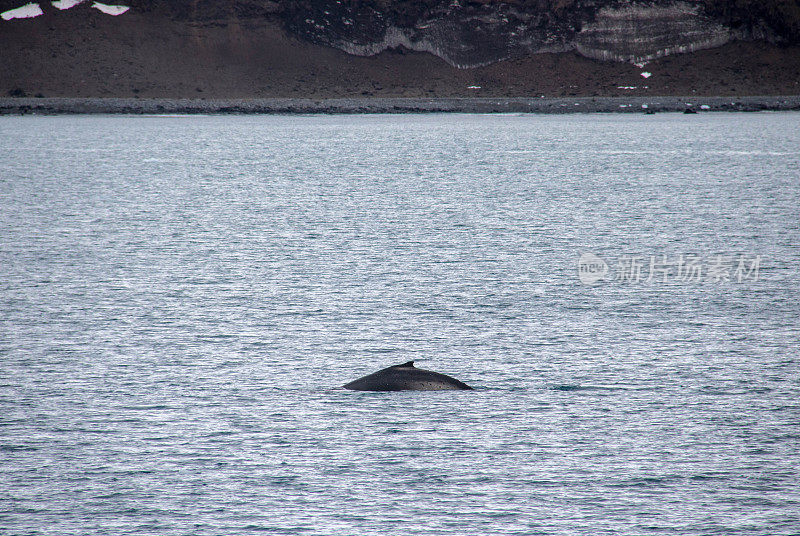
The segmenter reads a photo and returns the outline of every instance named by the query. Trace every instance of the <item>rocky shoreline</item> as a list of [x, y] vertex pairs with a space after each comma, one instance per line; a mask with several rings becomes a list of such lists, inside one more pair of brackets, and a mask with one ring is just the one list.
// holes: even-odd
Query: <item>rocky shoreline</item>
[[113, 114], [350, 114], [373, 113], [530, 113], [553, 114], [576, 113], [643, 113], [724, 111], [743, 112], [768, 111], [800, 111], [800, 95], [793, 96], [697, 97], [667, 96], [661, 97], [593, 97], [551, 98], [338, 98], [320, 99], [298, 98], [222, 99], [116, 98], [0, 98], [0, 115]]

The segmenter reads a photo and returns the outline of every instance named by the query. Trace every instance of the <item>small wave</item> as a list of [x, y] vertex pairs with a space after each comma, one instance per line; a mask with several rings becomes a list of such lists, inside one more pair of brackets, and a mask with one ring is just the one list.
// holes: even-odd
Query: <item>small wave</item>
[[617, 482], [608, 484], [609, 487], [617, 488], [644, 487], [655, 486], [669, 483], [681, 480], [681, 477], [674, 475], [667, 475], [665, 476], [649, 476], [632, 478]]
[[0, 445], [0, 452], [2, 452], [37, 451], [38, 449], [34, 447], [23, 445]]
[[559, 385], [551, 387], [551, 390], [562, 391], [574, 391], [581, 390], [584, 388], [583, 387], [579, 385], [569, 384], [562, 384], [564, 385]]
[[589, 385], [573, 384], [561, 384], [550, 387], [550, 390], [563, 391], [640, 391], [655, 390], [659, 387], [649, 386], [644, 386], [625, 384], [593, 384]]
[[715, 480], [726, 480], [731, 477], [727, 473], [719, 472], [706, 472], [690, 476], [690, 480], [698, 481]]

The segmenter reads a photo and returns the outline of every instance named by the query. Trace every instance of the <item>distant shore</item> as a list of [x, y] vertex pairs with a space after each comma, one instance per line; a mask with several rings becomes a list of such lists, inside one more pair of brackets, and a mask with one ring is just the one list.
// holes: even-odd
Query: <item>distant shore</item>
[[[133, 8], [122, 17], [110, 17], [87, 5], [63, 11], [53, 8], [40, 17], [4, 23], [0, 36], [0, 97], [37, 100], [3, 100], [3, 113], [226, 113], [482, 112], [563, 112], [562, 108], [585, 112], [632, 111], [644, 104], [654, 111], [682, 110], [686, 102], [716, 109], [787, 109], [781, 95], [800, 96], [800, 44], [781, 45], [758, 41], [735, 41], [715, 48], [671, 55], [640, 64], [592, 59], [573, 51], [530, 54], [491, 63], [481, 67], [459, 69], [432, 54], [396, 47], [371, 56], [357, 56], [295, 36], [276, 19], [233, 15], [233, 4], [217, 3], [232, 14], [227, 19], [200, 23]], [[718, 100], [697, 96], [720, 96]]]
[[343, 98], [321, 99], [299, 98], [235, 99], [101, 98], [0, 98], [0, 115], [112, 114], [346, 114], [369, 113], [532, 113], [553, 114], [576, 113], [643, 113], [725, 111], [751, 112], [800, 110], [800, 95], [789, 96], [737, 97], [688, 97], [676, 96], [654, 97], [583, 97], [561, 98]]

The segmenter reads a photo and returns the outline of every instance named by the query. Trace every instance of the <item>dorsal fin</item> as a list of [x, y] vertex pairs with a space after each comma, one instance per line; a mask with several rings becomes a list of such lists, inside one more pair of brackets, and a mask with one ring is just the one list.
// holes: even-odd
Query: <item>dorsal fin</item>
[[396, 365], [395, 364], [394, 368], [414, 368], [414, 362], [413, 360], [402, 364]]

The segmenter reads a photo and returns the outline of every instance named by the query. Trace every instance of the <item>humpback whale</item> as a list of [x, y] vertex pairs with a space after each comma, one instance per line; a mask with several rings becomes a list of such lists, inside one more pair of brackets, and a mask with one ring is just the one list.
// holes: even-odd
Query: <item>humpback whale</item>
[[365, 391], [391, 391], [414, 390], [473, 390], [470, 386], [452, 377], [424, 369], [414, 367], [414, 360], [402, 364], [389, 367], [355, 380], [344, 385], [345, 389]]

